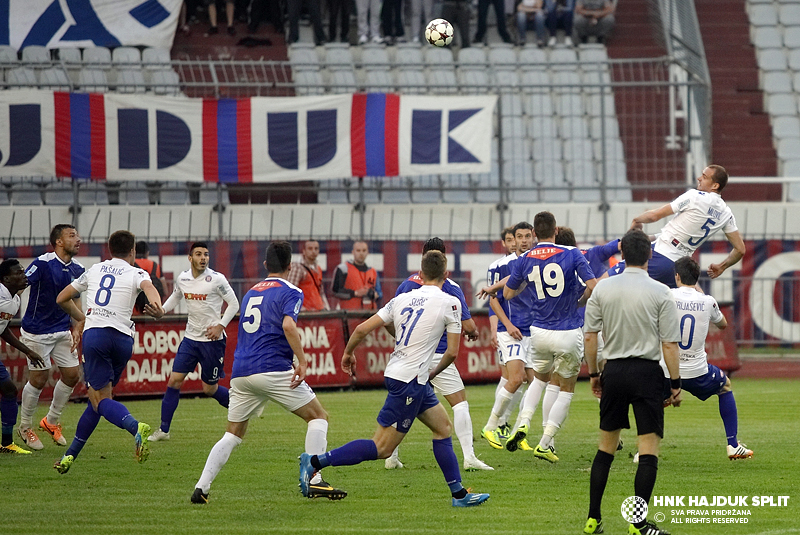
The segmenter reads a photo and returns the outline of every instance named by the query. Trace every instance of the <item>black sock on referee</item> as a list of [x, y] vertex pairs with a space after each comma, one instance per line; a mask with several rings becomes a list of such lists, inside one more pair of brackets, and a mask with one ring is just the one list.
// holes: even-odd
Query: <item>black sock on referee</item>
[[614, 459], [614, 455], [598, 450], [595, 457], [591, 468], [590, 481], [590, 495], [589, 518], [593, 518], [599, 521], [601, 518], [601, 504], [611, 465]]
[[[658, 466], [658, 457], [654, 455], [639, 455], [639, 461], [638, 468], [636, 473], [634, 485], [635, 489], [635, 495], [645, 500], [648, 504], [656, 481]], [[633, 525], [638, 528], [644, 527], [645, 522], [641, 522]]]

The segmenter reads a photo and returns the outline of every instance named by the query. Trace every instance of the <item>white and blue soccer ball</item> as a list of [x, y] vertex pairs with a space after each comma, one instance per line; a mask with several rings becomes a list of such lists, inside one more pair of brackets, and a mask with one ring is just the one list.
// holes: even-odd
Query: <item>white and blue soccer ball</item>
[[431, 44], [435, 46], [441, 47], [449, 45], [453, 41], [454, 31], [453, 26], [445, 19], [438, 18], [429, 22], [425, 30], [425, 39]]

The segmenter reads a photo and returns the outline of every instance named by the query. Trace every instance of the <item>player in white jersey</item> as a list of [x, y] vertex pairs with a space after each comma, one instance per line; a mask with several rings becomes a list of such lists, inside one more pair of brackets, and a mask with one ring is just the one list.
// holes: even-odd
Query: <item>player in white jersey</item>
[[652, 278], [674, 288], [674, 261], [685, 256], [690, 256], [715, 232], [721, 230], [734, 248], [723, 262], [710, 264], [707, 271], [711, 278], [719, 277], [725, 270], [739, 262], [746, 252], [746, 247], [736, 225], [734, 216], [720, 195], [728, 180], [728, 175], [723, 167], [716, 165], [708, 165], [697, 180], [697, 189], [689, 190], [670, 203], [656, 209], [650, 210], [634, 218], [631, 228], [642, 228], [643, 224], [656, 222], [670, 215], [676, 214], [663, 228], [655, 243], [652, 257], [648, 265], [648, 271]]
[[699, 277], [700, 267], [691, 257], [684, 257], [675, 262], [677, 288], [672, 290], [676, 303], [680, 320], [681, 339], [679, 343], [680, 373], [682, 381], [682, 388], [704, 402], [713, 395], [718, 395], [719, 410], [727, 436], [727, 453], [730, 460], [753, 457], [753, 451], [737, 441], [738, 413], [729, 378], [724, 371], [713, 365], [708, 363], [705, 343], [710, 322], [722, 329], [727, 328], [727, 320], [721, 312], [715, 299], [711, 296], [700, 293], [695, 286]]
[[[134, 451], [137, 462], [145, 462], [149, 453], [147, 438], [151, 430], [148, 424], [137, 421], [124, 405], [112, 399], [112, 391], [132, 355], [135, 329], [131, 317], [136, 299], [140, 291], [144, 291], [151, 305], [147, 314], [159, 319], [163, 314], [158, 292], [152, 283], [148, 273], [134, 266], [135, 254], [135, 236], [126, 230], [115, 231], [109, 238], [108, 245], [112, 258], [94, 265], [59, 294], [55, 301], [77, 322], [85, 322], [83, 337], [84, 375], [90, 402], [78, 422], [74, 439], [62, 458], [53, 466], [61, 475], [68, 471], [102, 417], [116, 426], [129, 432], [134, 438]], [[86, 292], [86, 313], [82, 313], [73, 300]]]
[[[300, 458], [300, 484], [303, 495], [308, 494], [310, 477], [316, 471], [328, 466], [356, 465], [366, 460], [386, 459], [405, 437], [414, 420], [418, 419], [433, 432], [433, 452], [452, 494], [452, 505], [458, 507], [478, 506], [489, 498], [488, 494], [469, 493], [462, 485], [458, 462], [453, 449], [451, 436], [452, 426], [445, 410], [433, 391], [430, 380], [452, 364], [457, 356], [461, 333], [461, 305], [458, 299], [442, 291], [447, 265], [445, 254], [432, 250], [423, 255], [420, 274], [424, 284], [418, 289], [398, 295], [374, 315], [357, 327], [349, 340], [342, 359], [342, 369], [352, 375], [355, 365], [354, 350], [368, 334], [389, 322], [395, 325], [396, 345], [384, 372], [384, 382], [389, 392], [385, 403], [377, 418], [379, 426], [371, 440], [355, 440], [326, 453], [315, 455], [303, 453]], [[443, 332], [447, 332], [447, 348], [438, 364], [431, 370], [431, 364]]]
[[[199, 363], [201, 367], [201, 377], [204, 394], [213, 398], [226, 409], [229, 404], [229, 393], [227, 388], [218, 384], [219, 380], [225, 376], [223, 366], [226, 347], [225, 328], [238, 312], [239, 302], [225, 276], [209, 268], [209, 251], [206, 242], [194, 242], [190, 248], [189, 259], [191, 268], [179, 274], [174, 286], [174, 290], [163, 306], [165, 312], [174, 309], [182, 299], [186, 301], [188, 316], [186, 330], [175, 357], [161, 408], [161, 425], [147, 440], [154, 441], [169, 440], [171, 423], [180, 398], [180, 389], [188, 373], [192, 372]], [[227, 303], [227, 309], [220, 319], [223, 303]]]
[[[7, 327], [10, 320], [18, 313], [20, 305], [20, 298], [18, 294], [27, 287], [28, 283], [25, 273], [17, 259], [9, 258], [0, 263], [0, 336], [6, 343], [15, 348], [28, 357], [33, 366], [43, 367], [44, 363], [43, 358], [19, 340]], [[1, 360], [0, 362], [0, 419], [2, 423], [2, 440], [0, 444], [0, 453], [25, 454], [30, 454], [30, 451], [20, 447], [13, 443], [13, 429], [16, 424], [17, 414], [17, 388]]]

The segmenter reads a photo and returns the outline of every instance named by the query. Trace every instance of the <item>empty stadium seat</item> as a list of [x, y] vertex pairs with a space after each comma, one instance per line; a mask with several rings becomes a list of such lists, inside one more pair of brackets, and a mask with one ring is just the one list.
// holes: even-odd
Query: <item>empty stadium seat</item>
[[456, 78], [455, 70], [452, 68], [442, 68], [435, 71], [428, 69], [427, 73], [428, 79], [427, 85], [431, 93], [436, 94], [452, 94], [458, 92], [458, 82]]
[[520, 67], [526, 70], [543, 70], [547, 68], [548, 60], [546, 52], [534, 44], [528, 44], [521, 48], [518, 58]]
[[108, 92], [108, 80], [105, 71], [98, 69], [89, 69], [85, 68], [80, 71], [78, 83], [80, 90], [84, 92]]
[[434, 69], [441, 69], [452, 68], [454, 65], [453, 55], [450, 49], [435, 47], [428, 47], [425, 49], [424, 56], [425, 62], [428, 67]]
[[798, 108], [796, 98], [793, 93], [787, 93], [785, 94], [772, 94], [767, 96], [767, 110], [772, 116], [787, 115], [794, 115], [798, 113]]
[[763, 27], [757, 27], [754, 32], [753, 41], [756, 46], [760, 48], [779, 48], [783, 46], [783, 39], [781, 33], [778, 28], [765, 26]]
[[35, 72], [31, 69], [27, 67], [18, 67], [6, 71], [5, 76], [6, 83], [9, 88], [21, 88], [25, 87], [32, 88], [37, 88], [37, 81]]
[[42, 68], [49, 67], [52, 62], [49, 49], [43, 46], [33, 45], [29, 45], [22, 49], [21, 54], [21, 59], [22, 63], [28, 66], [36, 68]]
[[364, 45], [362, 48], [362, 66], [367, 69], [388, 69], [391, 65], [387, 51], [385, 46], [380, 45]]
[[319, 71], [304, 70], [293, 72], [294, 83], [296, 90], [299, 95], [319, 95], [324, 94], [325, 90], [324, 85], [324, 81], [322, 75]]
[[79, 48], [63, 48], [57, 49], [57, 53], [58, 61], [63, 64], [79, 66], [82, 64], [82, 56]]
[[108, 48], [95, 46], [84, 49], [83, 54], [83, 62], [85, 66], [94, 69], [107, 69], [111, 67], [112, 61], [111, 52]]
[[800, 47], [800, 26], [784, 27], [783, 43], [785, 47], [792, 48], [796, 48]]
[[116, 91], [120, 93], [144, 93], [146, 90], [146, 86], [143, 73], [141, 69], [133, 69], [127, 68], [117, 72], [117, 76]]
[[19, 65], [19, 60], [17, 52], [14, 48], [8, 45], [0, 45], [0, 68], [12, 68]]
[[71, 84], [68, 76], [65, 70], [60, 67], [55, 67], [43, 70], [39, 73], [39, 84], [41, 88], [53, 91], [67, 91], [71, 90]]
[[43, 196], [44, 204], [49, 205], [72, 205], [74, 201], [74, 195], [72, 181], [68, 179], [66, 180], [58, 180], [46, 184], [43, 191]]
[[766, 4], [764, 5], [751, 5], [749, 11], [751, 24], [755, 26], [767, 26], [774, 27], [778, 22], [778, 13], [774, 6], [770, 4]]
[[112, 53], [112, 65], [116, 68], [120, 69], [133, 68], [137, 68], [141, 67], [141, 54], [137, 48], [125, 46], [121, 46], [114, 49]]
[[485, 68], [471, 68], [461, 67], [458, 72], [460, 79], [461, 89], [464, 94], [475, 94], [482, 95], [487, 93], [489, 89], [489, 77]]
[[780, 117], [775, 117], [772, 123], [773, 135], [778, 138], [800, 137], [800, 118], [796, 116], [778, 116]]
[[775, 48], [777, 49], [762, 49], [757, 56], [760, 68], [765, 71], [784, 71], [787, 67], [787, 59], [782, 49]]
[[146, 69], [154, 70], [171, 69], [171, 62], [170, 51], [167, 49], [156, 47], [147, 47], [142, 52], [141, 65]]
[[518, 65], [517, 57], [513, 48], [507, 47], [494, 47], [489, 50], [488, 60], [493, 69], [516, 69]]
[[785, 26], [800, 25], [800, 4], [794, 3], [782, 3], [779, 12], [779, 20], [781, 24]]
[[458, 64], [462, 67], [473, 67], [486, 69], [487, 63], [486, 51], [481, 47], [469, 47], [460, 49], [458, 56]]
[[411, 69], [405, 68], [398, 70], [397, 77], [398, 90], [402, 93], [413, 94], [423, 94], [427, 92], [427, 84], [424, 72], [421, 68]]
[[788, 72], [776, 71], [764, 73], [763, 81], [763, 90], [768, 93], [788, 93], [792, 92], [792, 78]]
[[391, 71], [384, 69], [379, 70], [375, 69], [366, 71], [364, 87], [369, 92], [389, 92], [393, 91], [395, 86]]
[[150, 73], [150, 86], [155, 94], [162, 95], [174, 95], [180, 93], [180, 82], [178, 74], [172, 70], [158, 70]]
[[325, 54], [324, 65], [332, 69], [352, 69], [354, 61], [349, 47], [347, 44], [339, 43], [327, 43], [325, 46]]
[[424, 60], [423, 59], [422, 50], [417, 44], [399, 44], [397, 46], [394, 64], [398, 67], [422, 68]]

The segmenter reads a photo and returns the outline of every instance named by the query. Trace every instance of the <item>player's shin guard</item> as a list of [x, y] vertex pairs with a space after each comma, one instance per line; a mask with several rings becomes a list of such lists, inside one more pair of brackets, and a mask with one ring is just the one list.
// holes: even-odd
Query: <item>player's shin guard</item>
[[602, 499], [606, 486], [611, 465], [614, 459], [614, 455], [598, 450], [591, 466], [590, 483], [590, 501], [588, 518], [589, 517], [599, 521], [601, 518], [601, 505]]
[[227, 462], [234, 448], [242, 443], [242, 439], [232, 433], [226, 432], [222, 438], [216, 443], [210, 452], [201, 476], [194, 488], [200, 488], [203, 493], [208, 493], [211, 484], [222, 468]]
[[552, 446], [553, 438], [561, 427], [568, 416], [570, 404], [574, 393], [561, 391], [559, 394], [551, 410], [549, 419], [540, 444], [543, 447], [547, 447]]
[[514, 394], [503, 388], [497, 396], [490, 416], [485, 427], [490, 430], [494, 430], [498, 427], [501, 416], [505, 413], [506, 409], [510, 404]]
[[436, 439], [432, 440], [433, 446], [433, 452], [437, 462], [452, 493], [456, 493], [463, 489], [459, 467], [457, 458], [453, 450], [452, 441], [451, 437], [443, 439]]
[[467, 401], [463, 401], [453, 406], [453, 418], [454, 430], [462, 449], [464, 458], [469, 458], [474, 455], [473, 442], [473, 434], [472, 423], [469, 409], [469, 405]]
[[550, 418], [550, 413], [557, 398], [560, 392], [560, 388], [558, 385], [548, 384], [542, 399], [542, 424], [544, 428]]
[[167, 387], [161, 405], [161, 418], [160, 429], [165, 433], [169, 432], [172, 420], [179, 404], [180, 396], [180, 389], [171, 387]]
[[638, 468], [636, 473], [634, 485], [636, 496], [643, 498], [648, 504], [656, 481], [658, 466], [658, 457], [654, 455], [640, 455], [639, 458]]
[[219, 385], [217, 389], [212, 396], [222, 407], [229, 408], [229, 389], [223, 386]]
[[327, 438], [328, 424], [327, 420], [321, 419], [315, 419], [308, 422], [307, 431], [305, 439], [305, 452], [315, 456], [323, 453], [327, 450]]
[[515, 428], [518, 428], [523, 425], [527, 425], [530, 426], [530, 422], [542, 395], [547, 385], [547, 383], [536, 378], [528, 388], [525, 395], [523, 408], [516, 422]]
[[81, 416], [76, 427], [75, 435], [72, 442], [66, 451], [65, 456], [73, 455], [73, 458], [77, 458], [88, 439], [91, 435], [98, 424], [101, 417], [99, 413], [95, 411], [90, 402], [84, 412]]
[[738, 431], [738, 414], [733, 392], [729, 391], [721, 394], [718, 397], [720, 415], [723, 421], [728, 445], [735, 448], [739, 445], [737, 437]]
[[47, 421], [50, 425], [56, 425], [59, 423], [62, 412], [72, 393], [74, 387], [67, 386], [60, 378], [54, 387], [53, 398], [47, 416], [46, 415]]
[[33, 426], [32, 420], [37, 407], [42, 390], [35, 388], [29, 381], [23, 388], [21, 397], [20, 420], [20, 424], [23, 429], [32, 428]]
[[318, 460], [321, 468], [328, 466], [342, 466], [355, 465], [368, 460], [376, 460], [378, 457], [377, 447], [374, 441], [366, 439], [363, 439], [350, 442], [340, 447], [318, 456]]
[[123, 404], [108, 398], [104, 398], [98, 403], [97, 412], [112, 424], [134, 435], [138, 432], [138, 426], [139, 422], [132, 416], [127, 408]]

